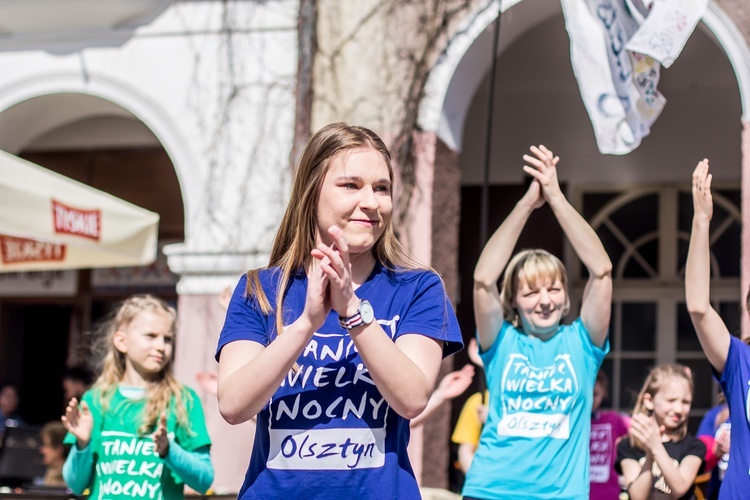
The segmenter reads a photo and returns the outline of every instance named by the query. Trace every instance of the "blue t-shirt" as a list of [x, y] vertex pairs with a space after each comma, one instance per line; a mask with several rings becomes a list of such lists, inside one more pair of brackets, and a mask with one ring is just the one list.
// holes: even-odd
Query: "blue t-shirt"
[[[408, 458], [409, 422], [391, 409], [373, 382], [347, 331], [339, 326], [337, 313], [332, 311], [297, 360], [298, 370], [291, 370], [269, 402], [258, 415], [255, 441], [249, 468], [238, 497], [242, 499], [299, 498], [420, 499], [418, 486]], [[372, 304], [376, 319], [393, 341], [403, 334], [419, 334], [445, 342], [444, 355], [452, 354], [463, 346], [459, 326], [440, 279], [435, 273], [421, 270], [390, 271], [377, 264], [368, 279], [356, 291], [356, 295]], [[217, 357], [224, 345], [236, 340], [248, 340], [267, 345], [275, 338], [275, 313], [262, 314], [255, 300], [245, 294], [247, 280], [243, 275], [232, 297], [219, 341]], [[304, 308], [307, 284], [304, 272], [291, 277], [284, 301], [284, 324], [290, 324], [298, 318]], [[260, 283], [273, 307], [280, 270], [274, 268], [260, 271]]]
[[730, 455], [727, 470], [720, 487], [719, 500], [736, 499], [747, 499], [750, 492], [750, 454], [746, 451], [750, 449], [750, 347], [739, 339], [732, 336], [725, 366], [720, 379], [720, 385], [725, 395], [730, 412], [732, 424], [730, 434]]
[[590, 421], [596, 375], [603, 359], [609, 349], [608, 340], [603, 349], [595, 346], [579, 317], [572, 325], [563, 325], [553, 337], [545, 341], [525, 334], [505, 321], [491, 349], [481, 354], [486, 370], [487, 386], [491, 395], [489, 414], [481, 436], [479, 446], [467, 475], [463, 491], [465, 496], [487, 499], [549, 499], [564, 500], [589, 498], [589, 451]]
[[700, 422], [696, 436], [709, 436], [714, 439], [718, 427], [716, 421], [718, 414], [726, 408], [726, 404], [719, 404], [708, 410]]

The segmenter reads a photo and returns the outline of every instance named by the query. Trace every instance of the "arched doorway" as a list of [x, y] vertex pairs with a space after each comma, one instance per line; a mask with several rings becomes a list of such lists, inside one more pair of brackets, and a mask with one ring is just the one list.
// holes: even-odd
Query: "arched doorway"
[[[159, 257], [153, 265], [144, 267], [34, 273], [0, 274], [0, 378], [16, 383], [21, 389], [21, 413], [27, 421], [39, 424], [59, 417], [62, 404], [61, 376], [65, 368], [86, 362], [90, 339], [87, 335], [116, 302], [133, 293], [151, 292], [176, 304], [176, 277], [169, 270], [160, 248], [165, 244], [184, 242], [185, 224], [183, 195], [173, 163], [155, 134], [130, 111], [104, 98], [75, 92], [62, 92], [41, 95], [22, 100], [0, 113], [0, 129], [11, 132], [3, 135], [2, 148], [44, 167], [160, 214], [159, 237]], [[21, 289], [18, 282], [27, 284]]]
[[[741, 146], [749, 92], [747, 44], [728, 16], [713, 2], [676, 63], [662, 74], [659, 90], [667, 97], [668, 105], [639, 149], [626, 156], [603, 156], [596, 149], [593, 132], [571, 69], [568, 37], [559, 4], [537, 0], [505, 1], [501, 29], [490, 158], [489, 235], [497, 227], [521, 195], [526, 182], [521, 157], [531, 144], [545, 144], [561, 156], [560, 177], [571, 202], [590, 217], [594, 217], [604, 191], [657, 188], [663, 195], [649, 216], [660, 217], [661, 245], [655, 256], [662, 263], [661, 274], [649, 283], [621, 277], [615, 284], [616, 308], [633, 300], [631, 295], [668, 281], [675, 294], [683, 286], [680, 271], [685, 256], [679, 253], [681, 218], [684, 214], [679, 197], [697, 161], [709, 156], [717, 185], [726, 191], [727, 200], [739, 199], [744, 159]], [[472, 24], [462, 27], [455, 42], [435, 69], [423, 107], [422, 124], [457, 154], [461, 173], [461, 217], [459, 270], [461, 297], [457, 308], [465, 336], [474, 333], [471, 297], [473, 267], [479, 254], [479, 195], [483, 177], [492, 27], [493, 17], [484, 12], [470, 18]], [[681, 361], [690, 364], [702, 380], [692, 416], [693, 426], [710, 404], [714, 389], [704, 355], [685, 342], [679, 299], [657, 307], [650, 332], [638, 332], [656, 339], [644, 353], [615, 346], [612, 359], [651, 362]], [[584, 276], [550, 213], [542, 211], [531, 219], [518, 247], [542, 246], [566, 257], [574, 284], [573, 297], [580, 296]], [[631, 402], [626, 396], [629, 380], [623, 375], [631, 369], [615, 360], [604, 369], [619, 373], [612, 381], [618, 388], [617, 408], [627, 410]], [[735, 307], [740, 296], [740, 274], [732, 276], [722, 275], [716, 285], [737, 299], [720, 306], [727, 310]], [[454, 408], [454, 416], [461, 403], [460, 398]], [[622, 332], [623, 324], [612, 328]]]

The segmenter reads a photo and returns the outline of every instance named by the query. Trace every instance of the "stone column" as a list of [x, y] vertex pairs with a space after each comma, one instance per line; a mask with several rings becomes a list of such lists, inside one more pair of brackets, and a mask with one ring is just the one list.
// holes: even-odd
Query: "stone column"
[[223, 325], [226, 310], [227, 290], [233, 291], [241, 274], [259, 261], [268, 258], [249, 255], [229, 255], [191, 251], [180, 245], [173, 245], [165, 249], [171, 270], [181, 276], [178, 286], [178, 327], [175, 350], [175, 376], [183, 383], [195, 389], [199, 394], [205, 413], [207, 427], [212, 440], [211, 454], [216, 476], [212, 488], [215, 493], [236, 493], [241, 487], [250, 457], [255, 430], [254, 421], [234, 426], [229, 425], [219, 413], [216, 393], [199, 389], [196, 377], [197, 372], [217, 373], [218, 365], [214, 357], [220, 331]]

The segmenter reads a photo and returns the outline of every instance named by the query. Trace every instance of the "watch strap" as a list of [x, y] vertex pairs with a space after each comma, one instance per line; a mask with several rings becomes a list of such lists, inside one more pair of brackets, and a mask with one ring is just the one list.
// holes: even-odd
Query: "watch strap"
[[339, 316], [338, 320], [341, 327], [345, 329], [350, 330], [365, 323], [359, 310], [353, 315], [348, 317], [343, 317]]

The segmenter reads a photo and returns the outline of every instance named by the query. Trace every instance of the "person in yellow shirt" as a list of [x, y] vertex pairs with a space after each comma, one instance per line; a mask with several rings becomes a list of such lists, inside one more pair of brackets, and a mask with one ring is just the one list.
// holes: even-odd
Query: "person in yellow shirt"
[[[465, 401], [451, 437], [452, 442], [458, 444], [458, 460], [461, 471], [465, 474], [468, 470], [478, 445], [482, 428], [486, 420], [488, 408], [489, 393], [486, 389], [484, 392], [476, 392]], [[478, 347], [476, 339], [471, 338], [467, 350], [471, 361], [479, 367], [483, 367], [482, 361], [478, 354]]]

